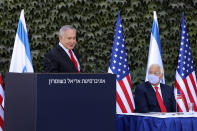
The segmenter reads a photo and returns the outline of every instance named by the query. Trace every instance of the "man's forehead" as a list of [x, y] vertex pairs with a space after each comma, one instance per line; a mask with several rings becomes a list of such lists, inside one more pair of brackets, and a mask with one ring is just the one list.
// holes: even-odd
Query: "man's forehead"
[[72, 33], [70, 32], [75, 33], [77, 32], [73, 29], [68, 29], [67, 31], [66, 29], [64, 33]]
[[160, 70], [160, 67], [156, 65], [154, 65], [150, 67], [149, 70]]
[[64, 34], [64, 38], [66, 36], [67, 37], [71, 37], [76, 36], [76, 31], [71, 29], [67, 30], [66, 30]]

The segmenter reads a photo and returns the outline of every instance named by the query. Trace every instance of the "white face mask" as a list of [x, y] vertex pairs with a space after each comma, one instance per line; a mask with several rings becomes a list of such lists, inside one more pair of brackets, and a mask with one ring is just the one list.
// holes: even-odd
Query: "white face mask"
[[148, 80], [151, 84], [155, 84], [159, 82], [159, 76], [153, 75], [154, 74], [149, 74], [148, 76]]

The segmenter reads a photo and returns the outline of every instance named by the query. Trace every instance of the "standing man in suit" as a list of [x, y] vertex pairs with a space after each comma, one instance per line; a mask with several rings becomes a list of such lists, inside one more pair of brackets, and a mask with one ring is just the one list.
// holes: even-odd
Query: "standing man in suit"
[[163, 74], [163, 68], [157, 64], [152, 64], [154, 65], [151, 65], [148, 71], [148, 81], [136, 87], [135, 92], [135, 108], [136, 106], [135, 112], [143, 113], [150, 112], [175, 112], [176, 110], [176, 103], [174, 95], [174, 89], [171, 87], [167, 85], [160, 83], [161, 78], [162, 80]]
[[64, 73], [75, 73], [80, 72], [80, 65], [78, 59], [78, 55], [76, 51], [74, 51], [74, 48], [76, 44], [76, 29], [73, 27], [69, 25], [66, 25], [62, 27], [59, 32], [59, 44], [57, 45], [46, 54], [44, 60], [44, 66], [45, 72], [49, 72]]

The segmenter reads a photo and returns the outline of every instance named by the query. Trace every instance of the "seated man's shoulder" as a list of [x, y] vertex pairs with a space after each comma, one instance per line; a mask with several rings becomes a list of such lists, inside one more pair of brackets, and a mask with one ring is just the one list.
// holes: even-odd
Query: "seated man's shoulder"
[[168, 86], [170, 85], [160, 83], [160, 85], [165, 87], [166, 88], [172, 88], [172, 86]]
[[144, 82], [136, 87], [137, 90], [140, 91], [146, 91], [150, 89], [151, 87], [152, 89], [152, 85], [147, 81], [148, 82]]
[[140, 90], [145, 88], [146, 84], [146, 82], [144, 82], [140, 84], [135, 88], [138, 89]]
[[151, 86], [151, 84], [147, 81], [142, 83], [138, 86], [140, 87], [144, 87]]
[[165, 91], [168, 92], [174, 92], [174, 87], [164, 84], [161, 84], [161, 86], [163, 86]]

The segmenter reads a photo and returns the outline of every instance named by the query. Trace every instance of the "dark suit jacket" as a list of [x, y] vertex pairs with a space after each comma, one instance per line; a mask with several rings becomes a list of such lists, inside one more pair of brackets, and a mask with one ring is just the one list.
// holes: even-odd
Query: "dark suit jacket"
[[[76, 73], [78, 72], [74, 64], [68, 55], [61, 46], [57, 45], [46, 54], [44, 60], [44, 66], [45, 72], [49, 72], [64, 73], [72, 73], [76, 72]], [[79, 61], [78, 57], [79, 58], [77, 53], [73, 50], [72, 50], [75, 54], [75, 55]]]
[[[152, 86], [149, 82], [146, 82], [140, 85], [141, 86], [136, 87], [135, 92], [135, 112], [145, 113], [148, 112], [161, 112], [156, 96], [156, 92], [154, 90]], [[167, 112], [175, 112], [176, 110], [176, 103], [174, 95], [174, 89], [171, 87], [164, 84], [160, 84], [161, 91], [164, 104], [167, 110]]]

